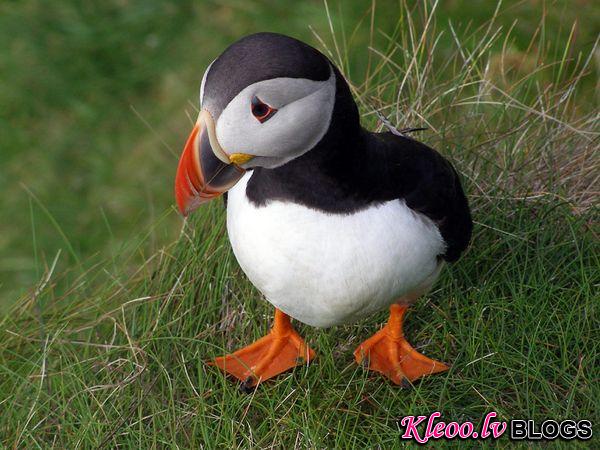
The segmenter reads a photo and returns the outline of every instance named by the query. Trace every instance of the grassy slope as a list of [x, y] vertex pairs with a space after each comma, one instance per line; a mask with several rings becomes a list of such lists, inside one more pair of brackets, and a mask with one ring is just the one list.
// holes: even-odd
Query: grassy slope
[[[576, 61], [581, 50], [582, 63], [562, 62], [568, 24], [555, 42], [539, 35], [527, 54], [528, 42], [511, 34], [503, 54], [504, 35], [492, 38], [498, 23], [489, 28], [463, 27], [458, 43], [446, 38], [432, 48], [439, 31], [447, 28], [445, 17], [460, 14], [460, 8], [437, 11], [437, 31], [431, 23], [422, 46], [418, 38], [425, 22], [415, 11], [391, 40], [376, 34], [374, 47], [392, 58], [378, 69], [382, 58], [373, 54], [369, 81], [363, 83], [369, 37], [369, 16], [346, 53], [344, 46], [360, 13], [344, 14], [346, 35], [325, 38], [335, 60], [342, 60], [357, 90], [366, 125], [376, 126], [371, 109], [376, 106], [398, 123], [423, 124], [420, 113], [433, 129], [422, 137], [450, 157], [462, 171], [478, 224], [473, 245], [462, 261], [445, 272], [435, 291], [416, 306], [408, 318], [407, 335], [429, 356], [454, 362], [450, 373], [417, 383], [413, 390], [400, 390], [353, 365], [351, 351], [385, 319], [384, 313], [356, 325], [326, 330], [299, 327], [320, 356], [313, 366], [292, 371], [248, 397], [202, 361], [250, 342], [266, 332], [272, 311], [245, 279], [228, 248], [221, 204], [211, 204], [181, 229], [174, 215], [161, 213], [170, 200], [170, 180], [176, 159], [127, 107], [131, 103], [176, 153], [189, 121], [181, 107], [201, 73], [188, 59], [205, 62], [238, 32], [230, 23], [245, 31], [272, 19], [280, 29], [300, 29], [306, 19], [322, 32], [328, 25], [320, 5], [307, 5], [300, 16], [275, 8], [265, 17], [262, 9], [235, 3], [234, 8], [191, 7], [192, 20], [173, 10], [171, 27], [158, 18], [171, 10], [158, 6], [145, 17], [101, 10], [106, 25], [159, 24], [154, 50], [143, 50], [135, 65], [129, 60], [139, 49], [127, 49], [117, 40], [101, 59], [123, 56], [122, 70], [140, 69], [139, 78], [117, 84], [117, 93], [106, 93], [117, 74], [113, 66], [84, 68], [70, 76], [82, 81], [75, 95], [55, 100], [75, 102], [52, 109], [52, 98], [28, 103], [29, 112], [12, 104], [15, 124], [22, 125], [31, 115], [58, 114], [59, 133], [51, 133], [52, 121], [42, 120], [37, 139], [11, 128], [12, 149], [46, 141], [68, 188], [50, 184], [48, 171], [26, 182], [45, 207], [56, 193], [62, 202], [48, 208], [71, 243], [73, 255], [33, 200], [34, 244], [48, 268], [21, 270], [22, 280], [43, 280], [1, 319], [0, 374], [0, 440], [6, 445], [73, 447], [175, 445], [193, 448], [210, 441], [225, 446], [399, 446], [398, 417], [440, 410], [450, 420], [478, 420], [486, 411], [496, 410], [502, 418], [598, 418], [598, 316], [597, 287], [600, 275], [597, 247], [591, 228], [594, 216], [589, 186], [593, 184], [591, 151], [595, 145], [589, 75], [572, 84], [593, 44], [585, 39], [566, 56]], [[28, 211], [25, 217], [17, 214], [3, 242], [22, 258], [31, 250], [21, 231], [31, 224]], [[87, 141], [109, 154], [79, 156], [76, 145]], [[376, 25], [392, 36], [396, 19], [382, 13]], [[108, 32], [90, 37], [88, 63], [96, 58], [94, 39], [111, 42]], [[3, 198], [3, 211], [18, 211], [13, 203], [28, 198], [11, 190], [15, 198]], [[41, 19], [46, 16], [30, 4], [32, 10], [14, 8], [11, 13]], [[199, 37], [195, 27], [209, 11], [215, 19]], [[23, 168], [9, 153], [2, 153], [13, 175]], [[103, 118], [114, 99], [133, 96]], [[33, 152], [26, 156], [37, 169], [46, 164]], [[76, 214], [76, 223], [67, 220], [82, 204], [91, 210]], [[497, 20], [510, 26], [512, 8]], [[77, 22], [66, 7], [63, 25]], [[540, 61], [559, 63], [533, 73]], [[103, 205], [110, 233], [97, 211]], [[101, 30], [90, 17], [86, 23], [95, 33]], [[181, 231], [177, 239], [162, 234], [167, 230]], [[64, 249], [52, 271], [55, 249]], [[208, 48], [199, 58], [189, 49]], [[136, 140], [127, 124], [146, 138]], [[144, 85], [155, 72], [161, 81]], [[395, 90], [405, 80], [404, 91], [397, 98]], [[411, 18], [415, 18], [415, 39], [411, 39]], [[81, 191], [77, 174], [86, 173]], [[84, 260], [80, 266], [67, 258]], [[129, 240], [133, 229], [140, 237]]]

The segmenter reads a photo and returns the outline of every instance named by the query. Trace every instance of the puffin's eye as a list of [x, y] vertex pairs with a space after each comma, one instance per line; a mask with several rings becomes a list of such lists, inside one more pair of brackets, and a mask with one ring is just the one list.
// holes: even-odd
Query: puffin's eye
[[253, 115], [259, 122], [263, 123], [272, 117], [277, 111], [277, 109], [271, 107], [265, 103], [260, 100], [257, 96], [253, 96], [251, 103], [251, 110]]

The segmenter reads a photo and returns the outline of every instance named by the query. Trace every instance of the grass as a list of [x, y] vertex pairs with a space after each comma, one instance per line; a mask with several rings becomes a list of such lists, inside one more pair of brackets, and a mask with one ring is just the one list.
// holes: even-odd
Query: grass
[[[597, 46], [592, 5], [575, 25], [564, 18], [573, 12], [559, 1], [536, 9], [528, 1], [477, 8], [378, 4], [372, 19], [370, 6], [342, 12], [337, 5], [304, 4], [291, 13], [283, 5], [261, 10], [256, 4], [191, 5], [177, 9], [158, 2], [141, 2], [124, 9], [111, 2], [101, 7], [79, 7], [77, 3], [58, 3], [47, 12], [33, 1], [3, 7], [1, 31], [17, 36], [1, 64], [29, 71], [8, 70], [11, 89], [0, 90], [6, 121], [1, 124], [7, 150], [0, 155], [7, 170], [0, 180], [7, 194], [0, 200], [6, 232], [1, 240], [5, 313], [0, 318], [0, 442], [7, 447], [95, 448], [100, 447], [225, 447], [400, 448], [399, 418], [439, 410], [447, 420], [480, 420], [487, 411], [496, 411], [501, 419], [587, 418], [598, 424], [599, 389], [598, 290], [600, 266], [597, 238], [597, 91]], [[400, 126], [429, 126], [419, 137], [449, 157], [460, 171], [471, 200], [476, 226], [473, 244], [461, 261], [446, 270], [433, 292], [417, 304], [408, 316], [407, 335], [427, 355], [454, 364], [449, 373], [419, 381], [412, 389], [401, 390], [354, 365], [351, 351], [386, 319], [383, 313], [354, 325], [321, 330], [298, 326], [319, 357], [310, 367], [300, 367], [247, 395], [203, 361], [246, 344], [266, 333], [273, 311], [243, 276], [228, 245], [221, 202], [210, 204], [185, 223], [170, 208], [172, 177], [178, 151], [194, 113], [192, 87], [198, 85], [202, 68], [228, 41], [259, 26], [278, 30], [301, 29], [298, 35], [322, 48], [347, 73], [368, 128], [381, 128], [375, 109]], [[25, 33], [17, 27], [21, 18], [37, 25]], [[22, 102], [28, 88], [36, 95]], [[506, 438], [489, 446], [508, 446]], [[36, 76], [43, 67], [49, 76]]]

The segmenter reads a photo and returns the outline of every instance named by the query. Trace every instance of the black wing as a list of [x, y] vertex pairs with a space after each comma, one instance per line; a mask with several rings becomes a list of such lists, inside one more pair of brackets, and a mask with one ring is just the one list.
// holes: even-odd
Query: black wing
[[404, 199], [411, 209], [428, 217], [437, 225], [447, 246], [442, 258], [450, 262], [457, 260], [462, 252], [467, 248], [472, 235], [472, 219], [467, 199], [463, 191], [458, 174], [451, 163], [434, 150], [415, 140], [390, 133], [371, 134], [373, 140], [377, 141], [373, 146], [376, 150], [373, 155], [371, 167], [375, 165], [373, 174], [377, 173], [384, 190], [383, 197]]
[[456, 172], [450, 163], [434, 150], [415, 140], [390, 133], [371, 133], [363, 130], [359, 136], [352, 140], [343, 135], [336, 135], [340, 142], [333, 142], [331, 138], [300, 157], [275, 169], [255, 168], [246, 190], [249, 200], [257, 206], [261, 206], [274, 199], [302, 204], [321, 211], [345, 214], [365, 208], [374, 203], [404, 199], [411, 209], [426, 216], [436, 223], [446, 244], [446, 251], [441, 257], [447, 261], [455, 261], [466, 248], [471, 238], [472, 223], [468, 204]]

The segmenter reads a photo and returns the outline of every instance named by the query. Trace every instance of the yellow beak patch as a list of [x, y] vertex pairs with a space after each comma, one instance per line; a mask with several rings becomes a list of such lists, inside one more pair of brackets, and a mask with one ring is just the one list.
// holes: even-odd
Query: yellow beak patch
[[254, 155], [247, 154], [243, 153], [234, 153], [229, 156], [229, 158], [230, 162], [236, 164], [240, 165], [245, 163], [249, 161], [254, 158]]

